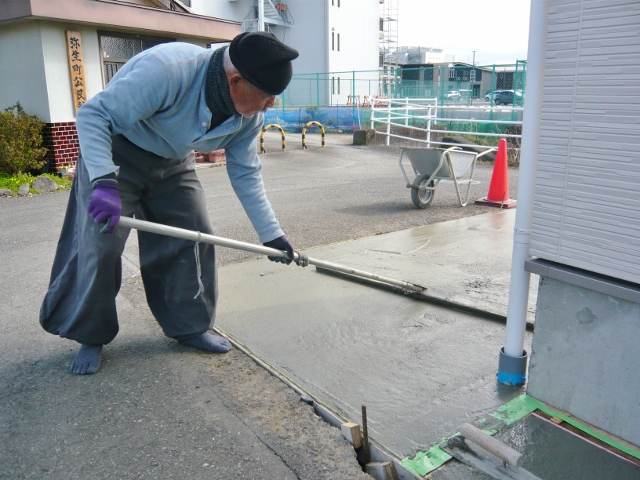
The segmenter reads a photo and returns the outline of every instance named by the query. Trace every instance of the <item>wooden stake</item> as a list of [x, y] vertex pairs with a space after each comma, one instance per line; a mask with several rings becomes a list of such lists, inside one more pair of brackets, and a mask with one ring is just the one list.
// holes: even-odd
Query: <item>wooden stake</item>
[[360, 448], [363, 444], [363, 437], [360, 425], [352, 422], [348, 422], [341, 425], [341, 430], [343, 435], [352, 445], [355, 449]]
[[366, 465], [366, 470], [368, 474], [372, 476], [377, 480], [398, 480], [398, 476], [394, 464], [391, 462], [373, 462]]

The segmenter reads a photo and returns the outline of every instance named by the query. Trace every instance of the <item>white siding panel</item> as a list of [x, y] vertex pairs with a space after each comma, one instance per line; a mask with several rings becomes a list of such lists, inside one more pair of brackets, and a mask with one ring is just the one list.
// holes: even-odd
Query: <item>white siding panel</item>
[[547, 50], [531, 245], [531, 255], [640, 284], [640, 1], [633, 0], [551, 0], [547, 36]]

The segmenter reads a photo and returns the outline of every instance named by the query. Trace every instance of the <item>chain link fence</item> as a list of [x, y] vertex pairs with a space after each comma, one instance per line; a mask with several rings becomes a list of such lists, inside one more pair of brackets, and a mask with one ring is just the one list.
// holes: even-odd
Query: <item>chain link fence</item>
[[526, 61], [519, 61], [514, 64], [482, 66], [458, 65], [389, 67], [368, 71], [351, 71], [305, 74], [294, 74], [289, 86], [278, 99], [278, 106], [282, 108], [295, 107], [313, 107], [317, 108], [340, 106], [369, 108], [381, 99], [398, 99], [437, 98], [439, 105], [512, 105], [516, 107], [522, 107], [524, 103], [524, 93], [526, 82]]
[[266, 113], [265, 124], [275, 124], [289, 131], [300, 132], [311, 122], [317, 122], [328, 132], [352, 132], [356, 130], [366, 130], [388, 144], [414, 141], [420, 144], [435, 142], [445, 145], [448, 139], [458, 144], [471, 143], [489, 148], [497, 145], [500, 138], [506, 138], [514, 155], [513, 164], [518, 162], [526, 78], [526, 61], [510, 65], [472, 66], [462, 65], [399, 67], [368, 71], [338, 72], [294, 75], [287, 89], [277, 99], [276, 107]]

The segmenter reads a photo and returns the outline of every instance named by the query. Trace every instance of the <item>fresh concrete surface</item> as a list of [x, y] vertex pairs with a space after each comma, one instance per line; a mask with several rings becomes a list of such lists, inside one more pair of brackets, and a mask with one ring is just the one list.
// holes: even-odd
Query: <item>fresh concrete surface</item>
[[[317, 272], [313, 268], [281, 267], [263, 259], [225, 266], [221, 270], [220, 289], [228, 293], [220, 302], [218, 327], [350, 421], [360, 422], [361, 404], [367, 404], [370, 436], [403, 458], [434, 444], [443, 437], [453, 434], [461, 423], [474, 421], [522, 393], [524, 389], [500, 386], [496, 381], [499, 348], [503, 345], [505, 330], [504, 324]], [[506, 310], [514, 211], [497, 211], [483, 215], [311, 249], [303, 252], [311, 257], [426, 286], [468, 304], [490, 302]], [[531, 334], [526, 334], [525, 350], [530, 351]]]
[[562, 428], [544, 417], [533, 414], [520, 420], [497, 434], [496, 438], [506, 445], [519, 451], [523, 456], [521, 467], [542, 479], [570, 479], [593, 480], [610, 479], [631, 480], [640, 478], [640, 465], [610, 452], [589, 439], [582, 437], [568, 429]]
[[[425, 298], [431, 298], [492, 313], [506, 318], [507, 312], [514, 224], [516, 210], [497, 210], [481, 215], [409, 229], [342, 243], [320, 251], [320, 259], [340, 264], [426, 287]], [[528, 319], [533, 322], [537, 295], [538, 276], [531, 276]], [[315, 255], [315, 251], [309, 251], [310, 256]]]

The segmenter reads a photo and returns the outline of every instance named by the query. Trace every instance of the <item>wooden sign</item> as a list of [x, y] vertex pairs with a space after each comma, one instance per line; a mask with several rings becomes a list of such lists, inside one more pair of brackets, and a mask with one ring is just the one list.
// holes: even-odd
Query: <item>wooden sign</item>
[[87, 100], [85, 77], [84, 71], [82, 49], [82, 43], [80, 33], [76, 31], [66, 31], [68, 56], [69, 62], [72, 88], [74, 107], [74, 111], [77, 112], [78, 108], [84, 104]]

